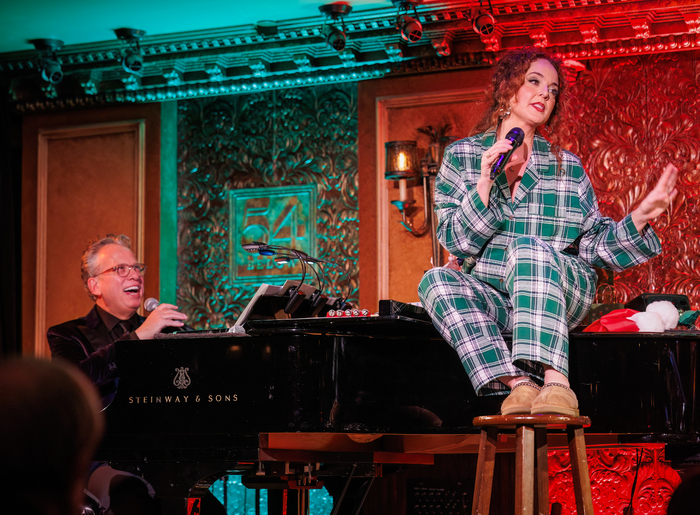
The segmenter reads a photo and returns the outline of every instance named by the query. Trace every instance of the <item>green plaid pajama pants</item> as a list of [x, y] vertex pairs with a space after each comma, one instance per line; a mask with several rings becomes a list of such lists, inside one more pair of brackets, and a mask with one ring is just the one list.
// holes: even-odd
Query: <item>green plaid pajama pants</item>
[[[442, 336], [455, 348], [478, 395], [499, 394], [509, 389], [499, 381], [498, 377], [523, 375], [543, 379], [542, 364], [546, 364], [568, 376], [569, 329], [579, 324], [590, 307], [596, 289], [596, 274], [592, 268], [576, 257], [556, 251], [540, 238], [520, 236], [507, 247], [502, 292], [461, 271], [445, 268], [433, 268], [425, 274], [419, 286], [419, 298]], [[512, 350], [508, 348], [500, 332], [513, 330]]]

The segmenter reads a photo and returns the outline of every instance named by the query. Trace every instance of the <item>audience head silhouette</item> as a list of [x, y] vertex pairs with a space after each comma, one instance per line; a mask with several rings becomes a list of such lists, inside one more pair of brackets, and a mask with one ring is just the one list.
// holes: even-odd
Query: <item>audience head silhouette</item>
[[89, 380], [77, 369], [43, 360], [13, 358], [0, 363], [0, 464], [0, 498], [3, 504], [3, 512], [30, 515], [78, 515], [82, 506], [84, 483], [94, 450], [98, 444], [104, 429], [104, 421], [98, 396]]

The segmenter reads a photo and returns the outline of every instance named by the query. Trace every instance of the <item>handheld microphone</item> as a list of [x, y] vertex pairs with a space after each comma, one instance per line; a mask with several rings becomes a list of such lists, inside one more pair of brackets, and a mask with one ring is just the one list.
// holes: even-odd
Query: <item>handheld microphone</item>
[[144, 306], [145, 310], [150, 312], [156, 309], [159, 305], [160, 304], [158, 300], [154, 298], [149, 298], [144, 302]]
[[506, 134], [506, 139], [510, 141], [513, 147], [507, 152], [499, 157], [493, 167], [489, 179], [494, 180], [497, 175], [501, 173], [509, 161], [514, 151], [523, 143], [524, 133], [522, 129], [518, 127], [514, 127]]

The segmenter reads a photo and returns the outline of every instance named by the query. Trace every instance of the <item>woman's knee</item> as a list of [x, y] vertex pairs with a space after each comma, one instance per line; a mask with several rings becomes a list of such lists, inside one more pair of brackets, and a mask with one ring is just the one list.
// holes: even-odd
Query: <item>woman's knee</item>
[[452, 289], [459, 286], [461, 280], [455, 275], [462, 272], [440, 267], [436, 267], [427, 271], [422, 278], [418, 286], [418, 293], [421, 300], [430, 297], [432, 292], [437, 288], [443, 289], [445, 288]]

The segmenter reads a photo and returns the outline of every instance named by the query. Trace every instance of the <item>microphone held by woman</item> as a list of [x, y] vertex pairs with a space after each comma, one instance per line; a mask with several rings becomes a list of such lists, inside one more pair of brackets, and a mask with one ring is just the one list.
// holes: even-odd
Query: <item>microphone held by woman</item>
[[524, 133], [522, 129], [518, 127], [514, 127], [506, 134], [506, 139], [510, 141], [513, 147], [507, 152], [501, 155], [497, 160], [491, 172], [490, 179], [494, 180], [497, 175], [502, 172], [505, 167], [506, 166], [515, 150], [523, 143], [524, 137]]

